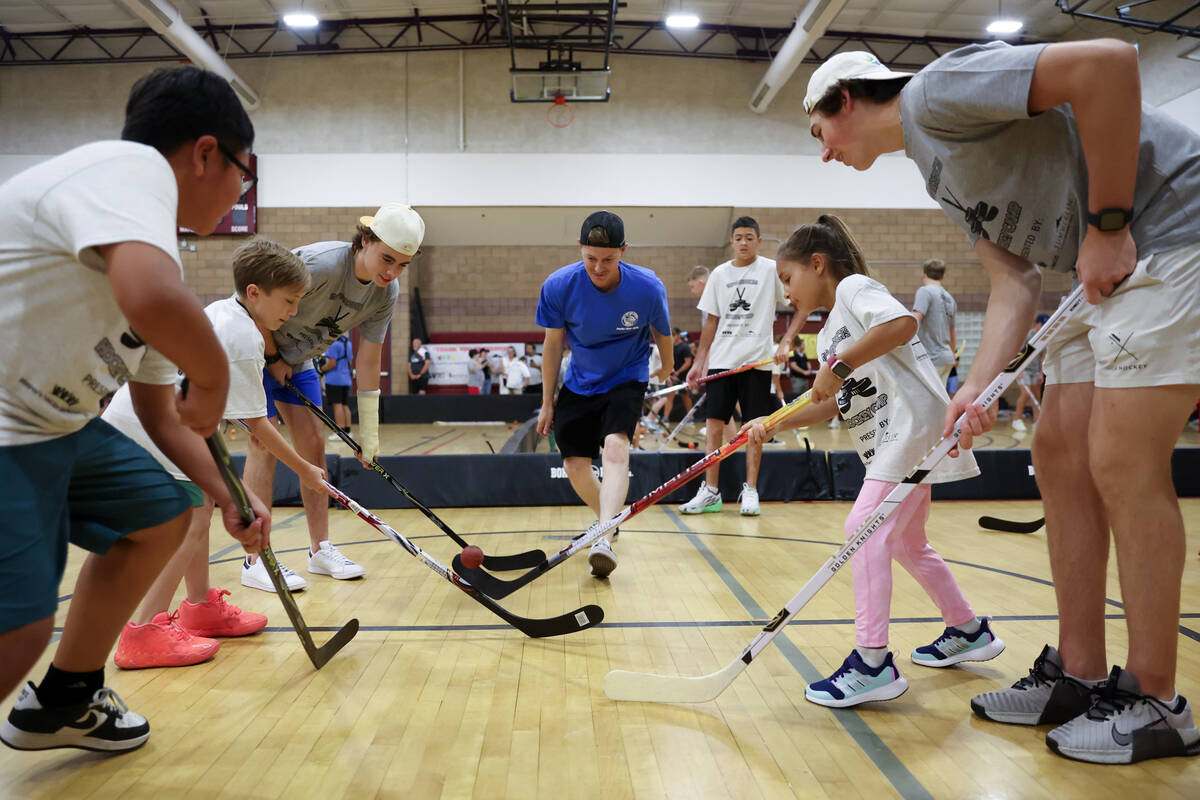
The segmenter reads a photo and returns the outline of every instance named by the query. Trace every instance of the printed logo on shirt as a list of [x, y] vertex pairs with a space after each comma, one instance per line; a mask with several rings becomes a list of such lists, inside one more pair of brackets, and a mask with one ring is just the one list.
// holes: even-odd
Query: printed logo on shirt
[[847, 378], [838, 394], [837, 400], [840, 412], [844, 415], [849, 412], [852, 400], [854, 396], [870, 397], [875, 395], [877, 391], [870, 378], [857, 379]]
[[336, 314], [328, 315], [317, 321], [316, 326], [325, 328], [329, 331], [329, 335], [335, 338], [342, 335], [343, 331], [340, 326], [340, 322], [348, 316], [350, 312], [343, 313], [340, 308]]
[[636, 311], [631, 310], [624, 313], [621, 318], [621, 323], [624, 328], [630, 328], [636, 325], [639, 319], [639, 316]]
[[942, 196], [941, 201], [962, 212], [972, 234], [977, 235], [990, 240], [990, 236], [983, 226], [985, 222], [992, 222], [998, 215], [999, 211], [998, 207], [992, 206], [985, 201], [979, 201], [973, 206], [965, 206], [956, 198], [951, 190], [947, 187], [947, 196]]
[[340, 292], [334, 292], [328, 296], [332, 300], [338, 301], [343, 305], [350, 307], [356, 311], [360, 311], [364, 307], [365, 303], [352, 300]]
[[745, 298], [745, 290], [740, 288], [735, 290], [737, 294], [736, 299], [732, 301], [729, 307], [729, 312], [735, 312], [739, 310], [751, 311], [751, 304]]
[[940, 158], [935, 157], [927, 181], [927, 193], [932, 197], [936, 197], [937, 190], [940, 186], [943, 164]]

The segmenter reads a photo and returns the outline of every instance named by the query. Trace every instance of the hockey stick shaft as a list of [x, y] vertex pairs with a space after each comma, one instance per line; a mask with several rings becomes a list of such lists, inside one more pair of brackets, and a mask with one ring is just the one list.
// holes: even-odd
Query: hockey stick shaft
[[657, 452], [662, 452], [676, 437], [683, 427], [691, 421], [704, 401], [707, 395], [701, 395], [693, 404], [692, 407], [676, 427], [671, 432], [668, 437], [659, 448]]
[[[896, 485], [880, 503], [873, 514], [858, 527], [854, 534], [834, 555], [829, 558], [801, 589], [754, 638], [735, 661], [717, 673], [699, 678], [651, 675], [621, 670], [610, 672], [605, 679], [605, 691], [611, 698], [654, 701], [660, 698], [682, 702], [699, 702], [710, 699], [723, 691], [772, 640], [885, 522], [929, 473], [958, 443], [966, 417], [965, 413], [955, 421], [951, 434], [943, 436], [926, 454], [903, 482]], [[1015, 379], [1021, 366], [1043, 349], [1053, 336], [1084, 302], [1082, 286], [1078, 286], [1063, 302], [1042, 328], [976, 399], [975, 404], [985, 409], [994, 404]]]
[[[740, 373], [756, 368], [773, 364], [776, 360], [773, 357], [747, 364], [731, 369], [705, 376], [696, 381], [697, 385], [702, 385], [709, 382]], [[680, 384], [662, 389], [647, 395], [647, 399], [659, 397], [686, 389], [689, 384], [685, 382]], [[788, 356], [794, 355], [794, 351], [789, 351]]]
[[504, 609], [424, 551], [381, 519], [335, 487], [325, 482], [326, 491], [338, 502], [399, 545], [436, 573], [502, 619], [531, 637], [540, 638], [571, 633], [594, 626], [603, 619], [603, 610], [597, 605], [588, 605], [557, 618], [543, 619], [530, 619], [519, 617]]
[[1041, 412], [1041, 406], [1039, 401], [1032, 391], [1030, 387], [1020, 382], [1020, 388], [1028, 398], [1032, 404], [1034, 409], [1040, 414]]
[[[269, 546], [264, 546], [259, 553], [278, 596], [306, 653], [314, 667], [319, 670], [326, 663], [356, 635], [359, 626], [358, 619], [351, 619], [324, 645], [317, 647], [309, 629], [289, 588], [274, 553]], [[226, 447], [219, 433], [215, 433], [204, 440], [216, 463], [222, 479], [230, 493], [243, 523], [248, 525], [254, 522], [255, 516], [244, 488], [234, 469]]]
[[[445, 534], [461, 547], [466, 548], [470, 544], [451, 528], [434, 512], [413, 495], [381, 466], [376, 459], [370, 462], [371, 468], [407, 499]], [[363, 448], [318, 406], [300, 391], [290, 380], [283, 385], [333, 431], [361, 458]], [[502, 571], [527, 568], [536, 564], [545, 558], [545, 553], [540, 549], [508, 556], [486, 557], [484, 563], [492, 569]]]
[[[615, 529], [630, 518], [648, 508], [735, 452], [750, 440], [748, 432], [741, 432], [730, 441], [630, 505], [603, 523], [594, 523], [581, 537], [514, 580], [501, 580], [481, 569], [465, 567], [456, 555], [452, 564], [478, 589], [492, 598], [502, 598], [525, 585]], [[764, 426], [769, 429], [807, 405], [811, 397], [811, 390], [776, 411], [764, 419]]]

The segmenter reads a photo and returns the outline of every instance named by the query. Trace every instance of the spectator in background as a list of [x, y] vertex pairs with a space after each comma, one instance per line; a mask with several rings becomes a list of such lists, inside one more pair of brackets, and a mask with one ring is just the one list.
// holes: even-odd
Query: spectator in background
[[572, 357], [572, 351], [569, 342], [564, 338], [562, 346], [563, 350], [560, 363], [560, 368], [556, 383], [556, 392], [562, 388], [566, 372]]
[[483, 395], [490, 395], [492, 390], [493, 382], [494, 368], [492, 362], [492, 354], [487, 348], [480, 348], [479, 355], [481, 358], [483, 380], [480, 392]]
[[811, 369], [809, 359], [806, 353], [804, 340], [798, 337], [795, 341], [794, 352], [788, 362], [788, 369], [791, 380], [792, 390], [795, 394], [800, 394], [808, 390], [811, 386], [816, 370]]
[[481, 394], [484, 383], [485, 359], [486, 350], [471, 348], [468, 353], [468, 373], [467, 388], [468, 394], [476, 395]]
[[[702, 265], [695, 266], [689, 276], [687, 283], [689, 290], [693, 296], [699, 299], [703, 294], [710, 272], [708, 268]], [[702, 330], [709, 314], [701, 309], [701, 323], [700, 327]], [[683, 375], [687, 375], [684, 371]]]
[[[1025, 368], [1018, 377], [1019, 393], [1015, 407], [1012, 425], [1013, 429], [1020, 432], [1026, 431], [1027, 427], [1023, 421], [1024, 412], [1027, 401], [1032, 399], [1032, 422], [1036, 425], [1040, 416], [1040, 403], [1044, 376], [1042, 367], [1044, 352], [1028, 362]], [[1027, 342], [1037, 333], [1049, 318], [1049, 314], [1039, 313], [1026, 338]]]
[[939, 259], [929, 259], [923, 266], [923, 284], [916, 292], [913, 311], [919, 325], [918, 336], [938, 374], [943, 387], [956, 360], [955, 352], [957, 347], [955, 323], [956, 301], [941, 284], [945, 274], [945, 263]]
[[412, 350], [409, 357], [408, 368], [410, 384], [410, 394], [426, 394], [430, 378], [431, 360], [423, 346], [421, 338], [413, 338], [412, 343]]
[[508, 346], [507, 354], [501, 365], [501, 373], [503, 377], [500, 387], [500, 394], [521, 394], [524, 386], [529, 377], [529, 371], [523, 361], [517, 354], [515, 346]]
[[535, 344], [529, 343], [525, 345], [525, 364], [529, 373], [529, 378], [524, 390], [524, 394], [536, 394], [540, 395], [542, 390], [542, 358], [536, 351]]
[[[350, 432], [352, 416], [348, 403], [349, 392], [352, 382], [352, 378], [350, 365], [354, 358], [352, 344], [348, 336], [343, 334], [332, 343], [324, 355], [324, 361], [319, 368], [324, 379], [326, 396], [332, 406], [335, 422], [346, 433]], [[328, 440], [335, 441], [341, 438], [334, 432], [328, 436]]]

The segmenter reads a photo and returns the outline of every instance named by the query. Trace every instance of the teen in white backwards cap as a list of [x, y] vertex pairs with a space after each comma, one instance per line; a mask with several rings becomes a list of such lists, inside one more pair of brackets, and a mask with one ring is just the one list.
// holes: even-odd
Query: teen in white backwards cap
[[[977, 696], [971, 706], [981, 718], [1020, 724], [1061, 724], [1047, 735], [1048, 747], [1066, 757], [1107, 764], [1200, 753], [1200, 732], [1175, 684], [1184, 530], [1171, 478], [1172, 451], [1200, 386], [1200, 135], [1142, 103], [1137, 50], [1115, 39], [1014, 47], [998, 42], [960, 48], [910, 76], [888, 70], [868, 53], [838, 53], [813, 74], [805, 100], [813, 135], [822, 143], [822, 156], [865, 171], [882, 154], [901, 150], [918, 165], [928, 193], [966, 232], [991, 281], [983, 339], [967, 378], [946, 412], [945, 431], [964, 410], [969, 417], [960, 447], [993, 426], [997, 414], [972, 403], [1020, 348], [1041, 299], [1041, 268], [1076, 272], [1090, 304], [1059, 332], [1046, 354], [1047, 387], [1032, 453], [1046, 512], [1051, 567], [1058, 599], [1059, 649], [1046, 645], [1028, 676], [1010, 687]], [[1110, 526], [1115, 541], [1129, 638], [1127, 668], [1109, 671], [1105, 643], [1105, 599]]]
[[[302, 246], [294, 251], [307, 264], [312, 280], [296, 314], [268, 339], [264, 377], [270, 417], [278, 411], [290, 430], [297, 452], [317, 466], [325, 465], [325, 433], [322, 422], [281, 384], [288, 377], [316, 406], [322, 405], [319, 377], [312, 361], [340, 336], [357, 327], [362, 335], [355, 363], [362, 462], [367, 465], [379, 455], [378, 414], [383, 343], [399, 293], [398, 278], [419, 250], [426, 227], [416, 211], [403, 204], [386, 204], [373, 216], [360, 217], [352, 242], [323, 242]], [[365, 576], [364, 567], [347, 558], [328, 541], [328, 497], [322, 492], [300, 486], [310, 535], [308, 572], [345, 580]], [[245, 473], [248, 486], [271, 497], [276, 458], [251, 441]], [[242, 585], [274, 592], [264, 566], [252, 557], [243, 563]]]

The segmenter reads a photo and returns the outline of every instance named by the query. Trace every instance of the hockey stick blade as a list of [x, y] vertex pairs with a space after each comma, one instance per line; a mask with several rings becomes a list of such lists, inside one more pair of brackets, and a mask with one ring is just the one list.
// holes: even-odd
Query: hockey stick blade
[[[710, 453], [603, 523], [593, 523], [582, 536], [576, 538], [567, 546], [514, 580], [504, 580], [491, 575], [479, 568], [473, 569], [464, 566], [457, 556], [453, 561], [456, 571], [482, 592], [495, 599], [502, 599], [564, 561], [637, 514], [652, 506], [681, 486], [685, 485], [713, 465], [725, 459], [749, 441], [748, 433], [740, 433], [729, 442]], [[772, 427], [809, 404], [811, 397], [811, 390], [769, 415], [764, 422], [766, 427]]]
[[747, 668], [747, 662], [737, 658], [722, 669], [707, 675], [696, 677], [666, 676], [622, 670], [612, 670], [603, 679], [603, 690], [610, 699], [624, 701], [677, 703], [701, 703], [715, 699]]
[[1044, 517], [1031, 522], [1019, 522], [1006, 520], [989, 516], [981, 516], [978, 521], [979, 526], [986, 529], [1009, 533], [1030, 534], [1039, 530], [1045, 523]]
[[590, 604], [559, 616], [551, 618], [527, 618], [516, 615], [499, 605], [453, 571], [447, 568], [374, 514], [327, 482], [324, 487], [332, 497], [381, 533], [391, 539], [424, 564], [474, 600], [511, 625], [532, 638], [544, 638], [577, 632], [594, 626], [603, 620], [604, 612], [598, 605]]
[[[263, 560], [277, 595], [300, 641], [305, 652], [315, 669], [320, 669], [355, 636], [360, 625], [356, 618], [350, 620], [324, 645], [317, 647], [309, 629], [289, 588], [272, 549], [267, 545], [261, 549], [259, 555]], [[234, 469], [226, 447], [218, 432], [205, 439], [222, 479], [229, 491], [243, 523], [248, 525], [254, 521], [255, 517], [244, 488]]]
[[[372, 460], [369, 466], [420, 511], [444, 533], [463, 549], [470, 544], [460, 536], [433, 512], [388, 473], [376, 460]], [[284, 383], [285, 388], [298, 399], [345, 443], [360, 458], [362, 454], [362, 446], [340, 427], [289, 380]], [[507, 556], [485, 556], [484, 565], [498, 571], [508, 571], [532, 567], [545, 560], [546, 554], [541, 549]]]

